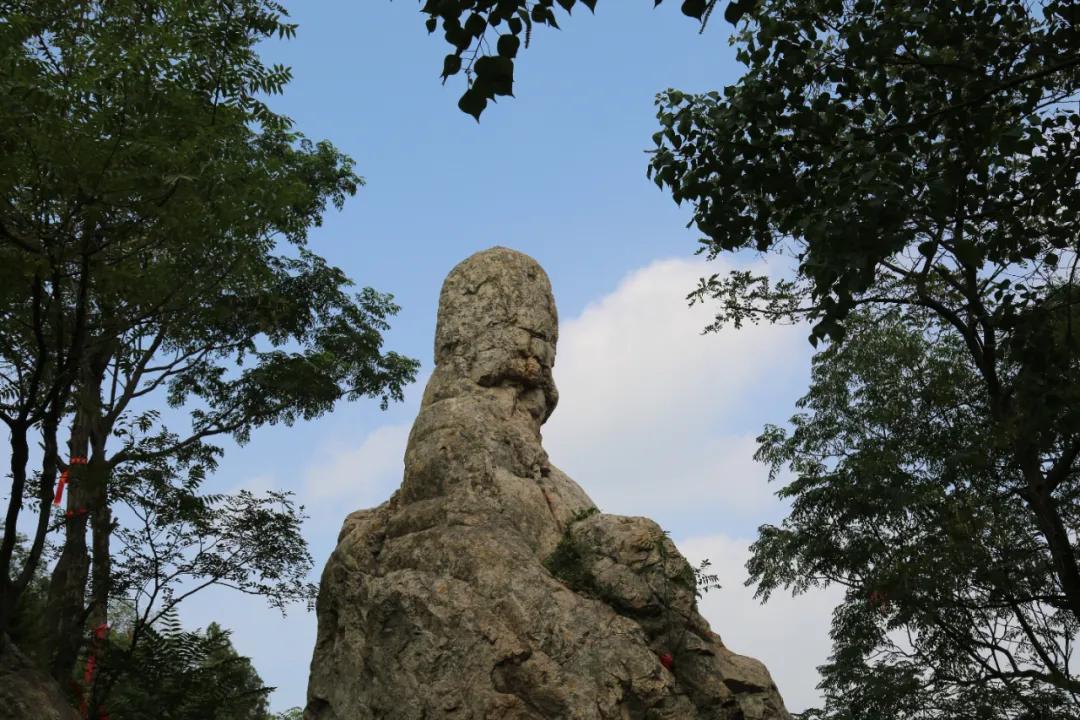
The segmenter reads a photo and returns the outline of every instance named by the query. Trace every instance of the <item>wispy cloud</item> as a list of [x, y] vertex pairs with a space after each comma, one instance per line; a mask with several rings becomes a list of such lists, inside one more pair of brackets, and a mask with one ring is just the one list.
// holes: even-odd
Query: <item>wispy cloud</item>
[[357, 445], [337, 444], [324, 449], [305, 473], [304, 499], [314, 504], [330, 500], [351, 510], [376, 504], [385, 500], [401, 481], [405, 448], [410, 428], [404, 424], [380, 426], [358, 441]]
[[705, 336], [700, 333], [710, 319], [709, 307], [688, 308], [684, 297], [702, 275], [724, 268], [687, 260], [658, 261], [628, 276], [612, 292], [563, 324], [555, 372], [561, 403], [544, 429], [545, 444], [553, 462], [579, 481], [605, 511], [646, 515], [658, 510], [672, 518], [706, 514], [718, 520], [749, 519], [776, 511], [765, 468], [752, 460], [758, 427], [747, 427], [745, 416], [757, 417], [762, 398], [794, 359], [805, 352], [804, 330], [770, 325], [730, 328]]

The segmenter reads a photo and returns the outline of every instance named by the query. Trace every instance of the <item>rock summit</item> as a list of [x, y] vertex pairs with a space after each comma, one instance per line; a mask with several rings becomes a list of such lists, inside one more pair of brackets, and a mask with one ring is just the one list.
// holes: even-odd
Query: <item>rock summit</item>
[[305, 720], [784, 720], [789, 716], [768, 671], [759, 661], [730, 652], [696, 610], [696, 574], [658, 525], [646, 518], [602, 515], [579, 485], [551, 464], [541, 444], [541, 427], [555, 408], [558, 396], [552, 375], [558, 330], [556, 309], [547, 276], [533, 258], [498, 246], [471, 256], [451, 271], [441, 291], [435, 342], [435, 366], [407, 444], [403, 484], [385, 504], [349, 514], [322, 577], [318, 600], [318, 634], [311, 669]]

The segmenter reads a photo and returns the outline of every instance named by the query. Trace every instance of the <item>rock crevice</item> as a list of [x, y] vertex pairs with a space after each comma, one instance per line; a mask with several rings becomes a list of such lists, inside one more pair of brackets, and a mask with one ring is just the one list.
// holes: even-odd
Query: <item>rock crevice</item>
[[322, 577], [318, 602], [318, 635], [311, 670], [305, 720], [788, 720], [789, 716], [764, 665], [729, 651], [696, 610], [694, 572], [657, 525], [649, 520], [600, 514], [582, 488], [551, 464], [541, 444], [541, 428], [559, 400], [552, 373], [559, 329], [548, 277], [533, 259], [509, 249], [494, 248], [472, 256], [453, 269], [442, 287], [435, 342], [435, 366], [408, 442], [402, 486], [384, 505], [349, 514]]

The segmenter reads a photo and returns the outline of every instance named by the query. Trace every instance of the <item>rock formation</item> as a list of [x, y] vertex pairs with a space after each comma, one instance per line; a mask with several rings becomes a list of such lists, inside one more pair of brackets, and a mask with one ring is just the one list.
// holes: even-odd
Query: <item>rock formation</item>
[[31, 661], [18, 650], [6, 636], [0, 636], [0, 717], [4, 720], [81, 720], [81, 716], [71, 705], [55, 681], [35, 667]]
[[494, 248], [472, 256], [453, 269], [442, 288], [435, 341], [435, 366], [407, 444], [403, 485], [384, 505], [349, 514], [322, 577], [318, 603], [318, 636], [311, 669], [305, 720], [785, 720], [790, 717], [764, 665], [730, 652], [695, 609], [695, 573], [658, 526], [648, 519], [599, 514], [582, 488], [551, 464], [541, 445], [541, 428], [559, 398], [552, 377], [557, 335], [556, 311], [547, 276], [534, 260], [513, 250]]

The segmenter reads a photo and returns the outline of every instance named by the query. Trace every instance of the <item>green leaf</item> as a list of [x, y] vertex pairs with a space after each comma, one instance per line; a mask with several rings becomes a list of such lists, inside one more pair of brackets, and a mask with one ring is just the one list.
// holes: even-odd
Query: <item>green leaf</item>
[[700, 20], [703, 16], [706, 10], [708, 4], [708, 0], [684, 0], [681, 6], [681, 10], [684, 15]]
[[465, 32], [474, 37], [478, 38], [483, 35], [487, 27], [487, 22], [481, 14], [473, 12], [466, 21], [464, 27]]
[[500, 56], [507, 58], [512, 58], [516, 57], [520, 44], [520, 39], [516, 36], [507, 34], [500, 36], [497, 42], [497, 51]]
[[445, 56], [444, 61], [442, 76], [444, 80], [460, 71], [462, 64], [462, 60], [460, 56], [455, 54], [449, 54]]
[[514, 66], [512, 60], [499, 56], [485, 56], [478, 59], [474, 66], [478, 79], [495, 95], [512, 95], [513, 73]]
[[728, 4], [723, 15], [726, 21], [732, 24], [736, 24], [741, 20], [743, 16], [753, 8], [754, 0], [736, 0]]
[[460, 110], [472, 116], [479, 122], [480, 115], [486, 107], [487, 103], [487, 98], [470, 87], [459, 99], [458, 106]]

